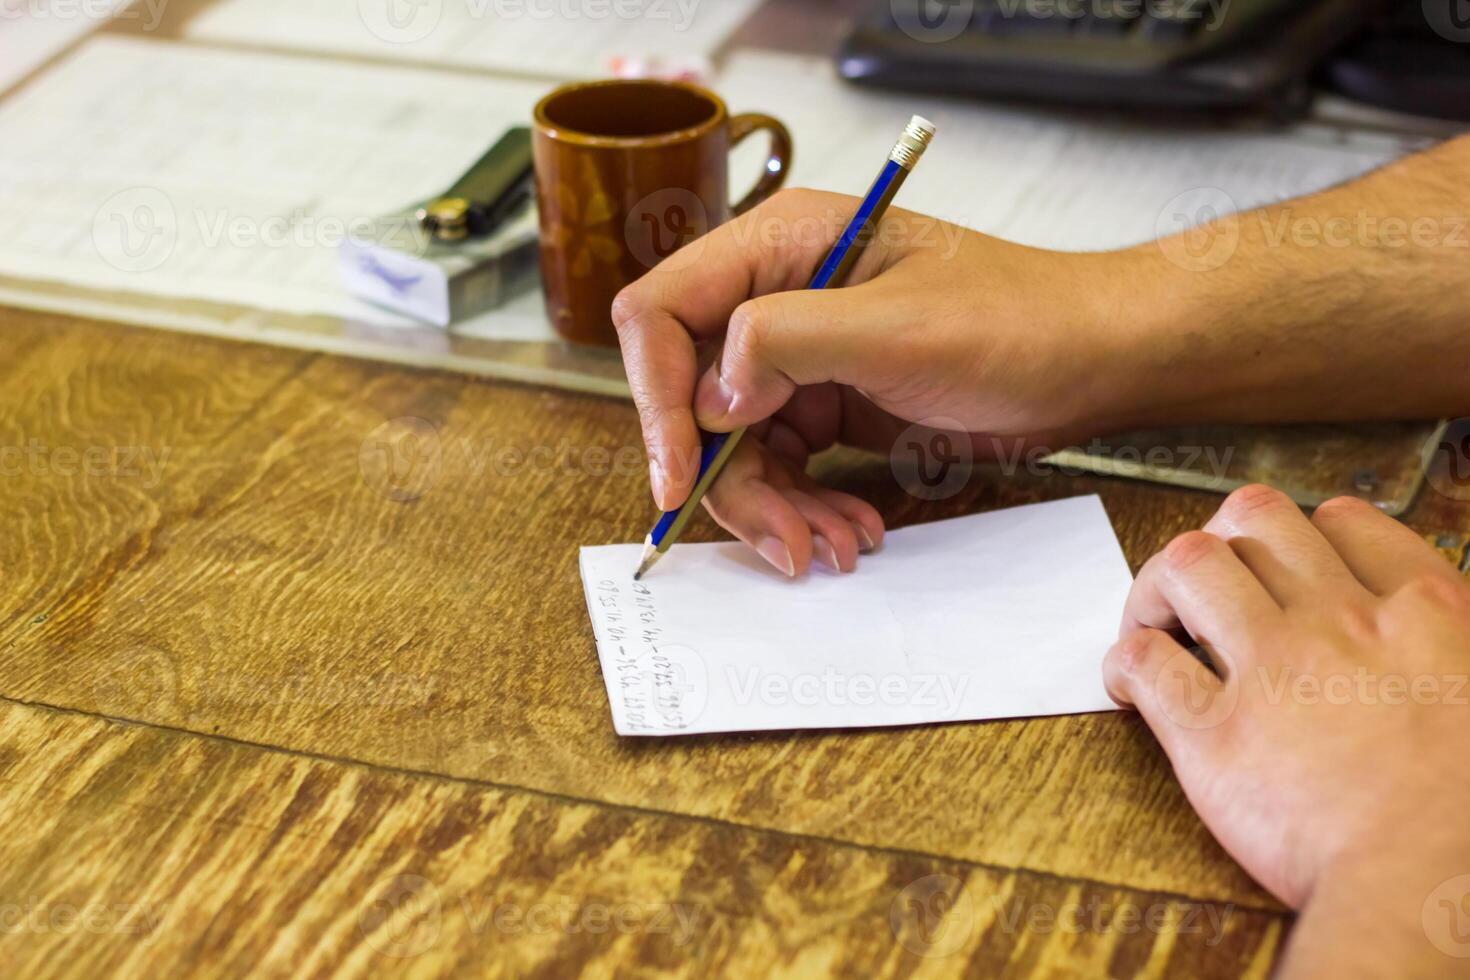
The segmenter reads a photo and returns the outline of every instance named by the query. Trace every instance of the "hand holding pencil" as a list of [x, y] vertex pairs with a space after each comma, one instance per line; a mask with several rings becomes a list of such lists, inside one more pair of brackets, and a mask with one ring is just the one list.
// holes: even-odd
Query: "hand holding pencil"
[[[654, 499], [662, 511], [678, 510], [700, 475], [701, 432], [728, 433], [750, 426], [702, 501], [715, 519], [786, 575], [802, 575], [813, 561], [846, 572], [883, 539], [883, 520], [871, 505], [851, 495], [822, 487], [804, 473], [809, 456], [840, 442], [887, 454], [911, 422], [952, 419], [960, 433], [992, 433], [1006, 439], [1078, 426], [1089, 418], [1076, 404], [1080, 377], [1058, 369], [1065, 364], [1083, 370], [1096, 342], [1089, 289], [1105, 287], [1111, 271], [1096, 258], [1019, 247], [919, 214], [890, 208], [866, 247], [849, 251], [854, 258], [840, 288], [807, 289], [863, 200], [843, 195], [789, 190], [693, 243], [624, 291], [613, 309], [650, 459]], [[978, 452], [991, 452], [988, 434], [975, 440]]]
[[[857, 207], [809, 283], [808, 290], [820, 290], [841, 285], [863, 249], [875, 234], [877, 226], [908, 175], [922, 156], [935, 131], [934, 125], [922, 117], [914, 116], [906, 126], [865, 197]], [[701, 440], [702, 444], [694, 486], [680, 506], [664, 513], [647, 537], [641, 562], [633, 575], [635, 580], [641, 577], [675, 542], [705, 494], [714, 484], [745, 433], [744, 427], [730, 432], [705, 433]], [[789, 550], [785, 566], [788, 576], [794, 574]], [[831, 559], [836, 566], [835, 551]]]

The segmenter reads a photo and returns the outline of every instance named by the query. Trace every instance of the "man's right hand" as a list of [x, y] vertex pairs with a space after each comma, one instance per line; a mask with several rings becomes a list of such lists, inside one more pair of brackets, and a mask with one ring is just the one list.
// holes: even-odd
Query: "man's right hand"
[[613, 312], [650, 459], [654, 499], [662, 510], [684, 502], [698, 473], [699, 427], [715, 432], [754, 427], [704, 501], [715, 519], [787, 575], [802, 574], [813, 559], [844, 572], [883, 537], [882, 520], [870, 504], [818, 486], [804, 473], [808, 456], [839, 442], [887, 453], [909, 422], [937, 422], [976, 437], [977, 455], [1018, 439], [1067, 440], [1097, 430], [1127, 401], [1108, 379], [1127, 378], [1123, 253], [1068, 254], [1021, 247], [908, 211], [889, 211], [843, 287], [815, 292], [804, 287], [858, 204], [855, 197], [801, 190], [785, 192], [677, 252], [617, 297]]

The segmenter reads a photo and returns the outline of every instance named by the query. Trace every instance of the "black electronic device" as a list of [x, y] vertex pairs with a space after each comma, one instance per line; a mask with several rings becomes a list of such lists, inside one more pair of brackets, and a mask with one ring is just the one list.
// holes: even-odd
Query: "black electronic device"
[[1311, 76], [1334, 50], [1361, 32], [1385, 7], [1379, 0], [882, 0], [855, 28], [839, 51], [840, 72], [850, 81], [877, 86], [1115, 108], [1186, 110], [1262, 110], [1288, 116], [1307, 105]]

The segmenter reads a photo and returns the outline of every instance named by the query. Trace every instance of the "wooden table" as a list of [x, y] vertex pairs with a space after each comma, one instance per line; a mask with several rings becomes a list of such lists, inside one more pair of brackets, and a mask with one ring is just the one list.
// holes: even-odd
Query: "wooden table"
[[[1137, 717], [1120, 714], [860, 732], [637, 740], [614, 736], [577, 571], [578, 545], [636, 539], [651, 515], [634, 411], [622, 402], [311, 354], [0, 309], [0, 609], [0, 815], [0, 970], [11, 976], [343, 975], [477, 973], [555, 976], [629, 974], [1265, 976], [1291, 921], [1217, 846], [1187, 806], [1163, 756]], [[1213, 512], [1217, 497], [1117, 480], [978, 471], [955, 498], [927, 504], [903, 494], [885, 460], [835, 460], [829, 476], [876, 501], [893, 525], [1086, 492], [1100, 492], [1133, 565]], [[1425, 532], [1465, 528], [1470, 508], [1427, 490], [1411, 518]]]

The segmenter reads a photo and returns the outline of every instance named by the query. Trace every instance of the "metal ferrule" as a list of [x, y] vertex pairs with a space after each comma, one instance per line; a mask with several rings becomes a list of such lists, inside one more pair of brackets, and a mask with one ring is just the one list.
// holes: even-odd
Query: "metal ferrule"
[[924, 128], [918, 121], [911, 120], [896, 143], [890, 155], [890, 160], [898, 164], [906, 170], [911, 170], [922, 154], [933, 136], [933, 130]]

